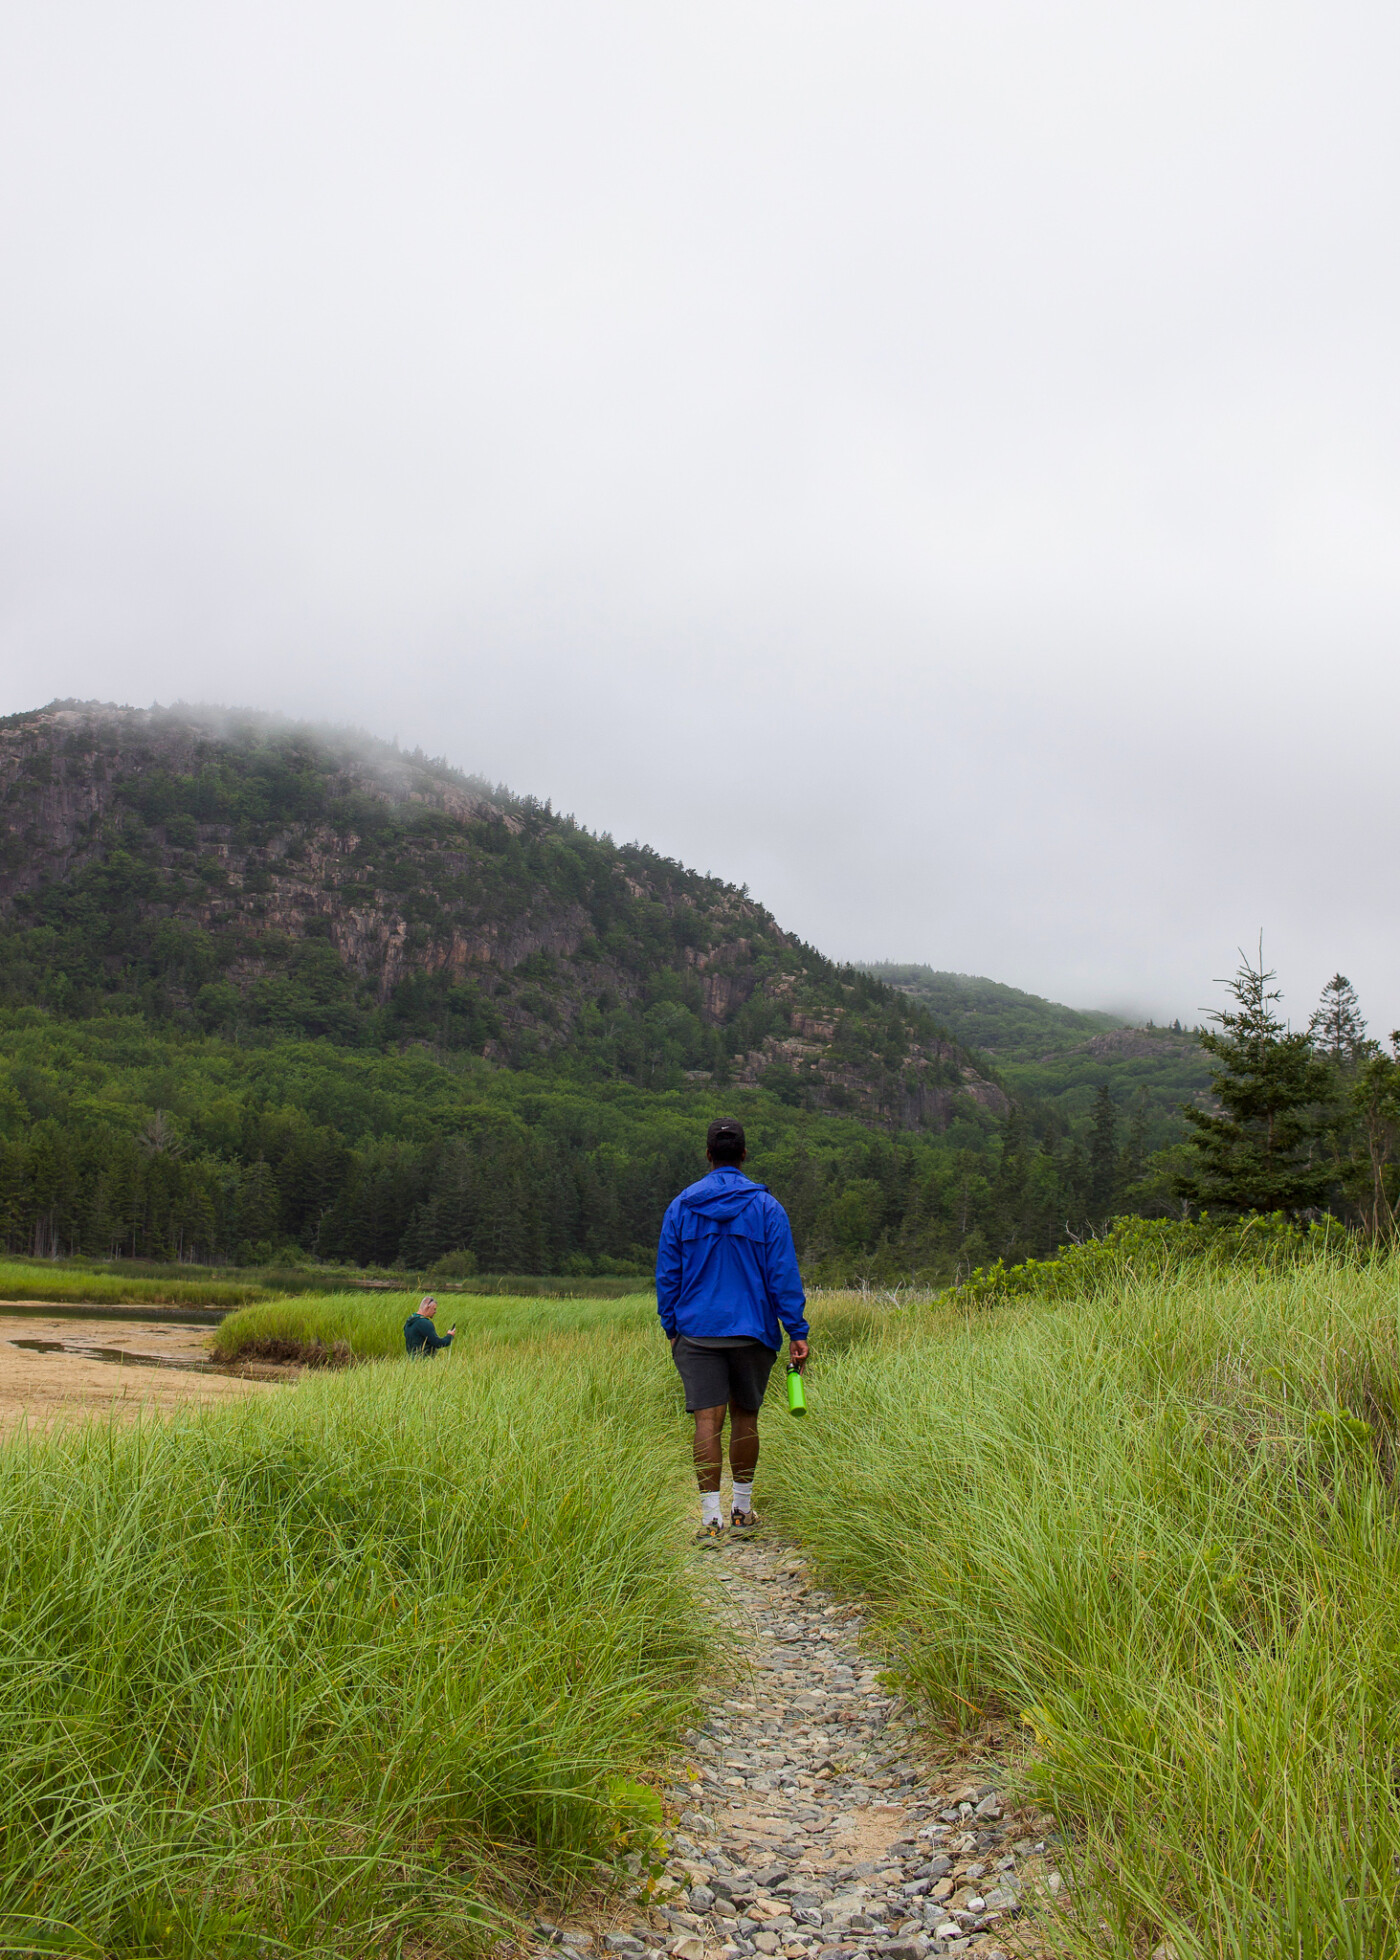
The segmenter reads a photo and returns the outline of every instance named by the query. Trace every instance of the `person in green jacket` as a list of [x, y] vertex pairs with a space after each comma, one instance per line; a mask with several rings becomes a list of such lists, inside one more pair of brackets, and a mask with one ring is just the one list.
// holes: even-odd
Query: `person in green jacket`
[[408, 1318], [404, 1324], [406, 1351], [409, 1355], [430, 1356], [450, 1346], [456, 1331], [455, 1323], [443, 1337], [436, 1334], [433, 1327], [433, 1319], [437, 1310], [437, 1304], [433, 1296], [426, 1296], [417, 1311]]

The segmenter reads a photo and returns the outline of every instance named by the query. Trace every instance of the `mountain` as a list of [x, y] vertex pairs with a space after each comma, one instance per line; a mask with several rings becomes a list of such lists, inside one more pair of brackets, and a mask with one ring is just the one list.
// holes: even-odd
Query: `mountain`
[[955, 1041], [976, 1055], [1035, 1117], [1052, 1111], [1069, 1132], [1085, 1126], [1100, 1088], [1106, 1086], [1126, 1123], [1136, 1121], [1143, 1149], [1163, 1148], [1185, 1134], [1179, 1110], [1206, 1097], [1212, 1080], [1209, 1062], [1193, 1028], [1124, 1025], [1120, 1017], [1101, 1011], [1076, 1010], [983, 977], [941, 972], [924, 965], [866, 964], [860, 968], [928, 1009]]
[[1083, 1044], [1087, 1039], [1122, 1028], [1121, 1018], [1104, 1012], [1075, 1010], [987, 978], [935, 970], [927, 966], [864, 962], [860, 969], [928, 1007], [956, 1040], [1004, 1061], [1028, 1061], [1048, 1052]]
[[360, 1269], [578, 1275], [646, 1272], [665, 1203], [702, 1170], [703, 1124], [723, 1109], [746, 1122], [753, 1170], [787, 1206], [809, 1281], [946, 1279], [997, 1257], [1043, 1256], [1128, 1204], [1157, 1203], [1142, 1182], [1154, 1126], [1168, 1134], [1178, 1078], [1200, 1063], [1192, 1037], [1115, 1028], [1010, 989], [902, 968], [874, 974], [835, 965], [785, 931], [747, 892], [587, 829], [546, 805], [367, 737], [248, 714], [63, 702], [0, 722], [0, 1249], [29, 1256], [348, 1265]]
[[77, 1016], [123, 1001], [153, 1020], [247, 1044], [301, 1036], [374, 1051], [417, 1043], [438, 1054], [465, 1052], [514, 1070], [544, 1067], [650, 1089], [762, 1087], [790, 1106], [846, 1113], [885, 1130], [943, 1131], [961, 1110], [1005, 1114], [1009, 1100], [916, 996], [828, 960], [787, 933], [747, 892], [695, 873], [641, 845], [618, 846], [544, 805], [371, 738], [249, 714], [62, 702], [0, 722], [0, 1001]]

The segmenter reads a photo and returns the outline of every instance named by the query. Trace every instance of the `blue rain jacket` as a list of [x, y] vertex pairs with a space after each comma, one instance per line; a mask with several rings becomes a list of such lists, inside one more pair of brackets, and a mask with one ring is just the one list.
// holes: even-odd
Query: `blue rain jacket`
[[748, 1337], [777, 1352], [782, 1343], [779, 1321], [792, 1339], [806, 1339], [805, 1298], [787, 1214], [766, 1188], [732, 1167], [719, 1167], [681, 1193], [668, 1207], [662, 1224], [656, 1269], [658, 1313], [669, 1337], [681, 1333], [694, 1338]]

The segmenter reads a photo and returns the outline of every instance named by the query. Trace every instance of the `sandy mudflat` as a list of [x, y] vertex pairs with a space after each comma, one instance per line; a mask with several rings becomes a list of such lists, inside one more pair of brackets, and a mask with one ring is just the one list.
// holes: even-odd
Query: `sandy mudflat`
[[[161, 1360], [207, 1361], [213, 1337], [210, 1329], [166, 1324], [42, 1317], [33, 1313], [5, 1315], [0, 1302], [0, 1434], [23, 1424], [33, 1430], [46, 1429], [59, 1420], [90, 1416], [104, 1418], [226, 1402], [232, 1398], [276, 1392], [271, 1383], [221, 1374], [205, 1374], [156, 1365]], [[59, 1342], [63, 1352], [42, 1352], [14, 1345], [16, 1341]], [[121, 1361], [92, 1358], [81, 1350], [96, 1348], [123, 1355]]]

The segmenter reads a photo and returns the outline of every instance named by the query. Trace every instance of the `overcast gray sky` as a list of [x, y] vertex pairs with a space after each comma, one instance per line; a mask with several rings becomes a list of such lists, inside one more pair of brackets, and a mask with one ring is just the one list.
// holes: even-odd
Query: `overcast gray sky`
[[0, 713], [62, 696], [238, 702], [362, 723], [740, 882], [826, 952], [980, 972], [1072, 1002], [1193, 1018], [1260, 927], [1299, 1021], [1334, 968], [1349, 972], [1378, 1033], [1400, 1021], [1396, 750], [1400, 608], [1400, 121], [1394, 113], [1400, 15], [1392, 4], [994, 0], [367, 4], [367, 0], [11, 5], [0, 30]]

